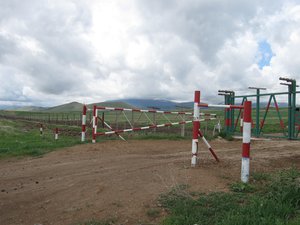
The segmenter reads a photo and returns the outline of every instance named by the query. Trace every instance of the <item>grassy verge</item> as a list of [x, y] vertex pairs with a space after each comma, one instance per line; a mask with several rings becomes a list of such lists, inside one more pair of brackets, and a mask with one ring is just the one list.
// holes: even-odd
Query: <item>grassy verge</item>
[[218, 225], [269, 225], [273, 224], [280, 225], [291, 225], [300, 224], [300, 171], [295, 169], [289, 169], [270, 176], [263, 174], [256, 174], [253, 178], [252, 184], [248, 184], [236, 183], [231, 185], [232, 192], [228, 193], [219, 193], [201, 194], [189, 193], [185, 186], [177, 187], [170, 192], [161, 196], [160, 201], [163, 207], [168, 210], [169, 214], [162, 222], [163, 225], [189, 225], [193, 224]]
[[44, 131], [41, 137], [39, 129], [39, 124], [33, 122], [15, 121], [11, 120], [1, 119], [0, 122], [0, 134], [1, 138], [0, 149], [0, 158], [3, 158], [13, 156], [38, 156], [46, 153], [55, 149], [74, 145], [80, 143], [80, 128], [76, 127], [59, 126], [59, 139], [54, 141], [54, 130], [56, 126], [52, 125], [44, 126]]

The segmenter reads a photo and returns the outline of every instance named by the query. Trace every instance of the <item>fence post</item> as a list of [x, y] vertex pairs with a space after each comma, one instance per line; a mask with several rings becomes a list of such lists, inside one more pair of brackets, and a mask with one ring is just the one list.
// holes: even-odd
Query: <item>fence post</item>
[[43, 125], [44, 124], [40, 123], [40, 136], [44, 135], [43, 134]]
[[55, 140], [58, 140], [58, 135], [59, 131], [58, 133], [58, 128], [56, 128], [55, 131]]
[[192, 149], [192, 153], [191, 166], [194, 167], [195, 167], [197, 163], [198, 145], [198, 135], [200, 127], [200, 123], [199, 119], [200, 113], [199, 107], [200, 101], [200, 91], [195, 91], [194, 98], [194, 105], [193, 124], [193, 130]]
[[98, 106], [94, 105], [93, 110], [93, 127], [92, 134], [93, 132], [92, 137], [92, 143], [96, 143], [96, 139], [97, 127], [97, 107]]
[[86, 105], [83, 105], [82, 121], [82, 130], [81, 141], [83, 142], [85, 141], [86, 129], [86, 115], [87, 109]]
[[252, 105], [251, 101], [245, 101], [244, 105], [244, 109], [243, 128], [243, 137], [242, 156], [241, 175], [241, 180], [243, 183], [247, 183], [249, 180], [250, 157], [250, 151], [251, 131], [251, 122], [252, 118], [251, 113], [252, 109]]

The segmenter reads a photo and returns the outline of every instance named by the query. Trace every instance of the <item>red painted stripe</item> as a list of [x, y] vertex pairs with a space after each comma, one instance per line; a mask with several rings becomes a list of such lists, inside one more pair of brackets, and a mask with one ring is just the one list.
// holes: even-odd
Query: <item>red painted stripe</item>
[[143, 130], [139, 127], [135, 128], [133, 128], [133, 131], [136, 131]]
[[212, 148], [209, 148], [210, 151], [213, 156], [217, 162], [220, 162], [219, 158], [217, 156], [213, 150]]
[[192, 156], [197, 156], [199, 154], [195, 153], [192, 153]]
[[200, 128], [200, 122], [198, 121], [193, 121], [193, 139], [198, 139], [198, 132]]
[[201, 131], [199, 129], [198, 133], [201, 138], [203, 137], [203, 135]]
[[242, 157], [249, 158], [250, 156], [250, 143], [243, 143]]
[[243, 117], [244, 116], [243, 120], [244, 122], [248, 122], [251, 123], [251, 111], [252, 113], [251, 105], [251, 101], [245, 101], [244, 106], [244, 113]]
[[116, 130], [115, 132], [118, 136], [120, 134], [118, 133], [123, 133], [125, 131], [123, 130]]
[[231, 125], [230, 124], [230, 120], [227, 118], [226, 117], [225, 124], [227, 126]]
[[86, 115], [87, 109], [86, 105], [84, 105], [83, 108], [83, 115]]
[[194, 100], [195, 103], [200, 103], [200, 91], [195, 91]]
[[243, 109], [244, 107], [245, 106], [232, 105], [230, 105], [230, 108], [233, 109]]
[[201, 107], [208, 107], [208, 104], [203, 103], [199, 103], [198, 106]]
[[283, 130], [285, 127], [283, 120], [280, 120], [280, 125]]

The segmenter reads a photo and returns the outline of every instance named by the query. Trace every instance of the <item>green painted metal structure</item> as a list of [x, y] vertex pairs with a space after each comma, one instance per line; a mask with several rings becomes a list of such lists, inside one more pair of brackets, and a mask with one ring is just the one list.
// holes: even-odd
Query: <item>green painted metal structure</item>
[[[265, 121], [267, 117], [272, 100], [273, 100], [279, 121], [279, 123], [283, 133], [283, 137], [290, 139], [298, 139], [299, 132], [300, 128], [300, 115], [299, 108], [296, 107], [296, 97], [300, 92], [296, 90], [297, 87], [296, 80], [288, 78], [284, 78], [280, 77], [279, 80], [284, 81], [280, 84], [288, 86], [288, 92], [264, 93], [260, 93], [260, 90], [265, 90], [265, 88], [248, 87], [256, 90], [256, 94], [236, 96], [234, 91], [219, 90], [219, 95], [224, 95], [225, 104], [234, 104], [236, 99], [242, 99], [241, 104], [249, 98], [256, 97], [256, 104], [255, 117], [255, 127], [253, 127], [254, 134], [257, 138], [261, 136]], [[225, 112], [225, 132], [231, 134], [236, 133], [238, 121], [242, 114], [242, 110], [239, 110], [235, 122], [235, 109], [230, 110], [226, 109]], [[287, 130], [286, 130], [278, 105], [276, 98], [279, 95], [286, 95], [288, 104], [288, 113]], [[264, 96], [269, 96], [268, 103], [262, 120], [260, 122], [260, 113], [261, 105], [260, 98]]]

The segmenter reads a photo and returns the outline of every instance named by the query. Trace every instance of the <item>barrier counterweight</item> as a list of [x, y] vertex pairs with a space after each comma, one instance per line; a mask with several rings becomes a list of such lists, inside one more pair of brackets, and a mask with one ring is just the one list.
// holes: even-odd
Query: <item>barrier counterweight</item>
[[245, 183], [246, 183], [249, 181], [250, 161], [250, 149], [251, 129], [251, 108], [252, 106], [250, 101], [246, 101], [244, 104], [244, 108], [243, 129], [243, 138], [242, 155], [241, 174], [241, 181]]

